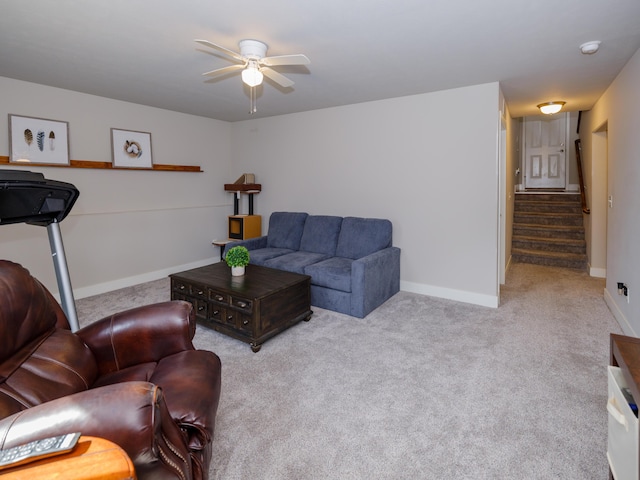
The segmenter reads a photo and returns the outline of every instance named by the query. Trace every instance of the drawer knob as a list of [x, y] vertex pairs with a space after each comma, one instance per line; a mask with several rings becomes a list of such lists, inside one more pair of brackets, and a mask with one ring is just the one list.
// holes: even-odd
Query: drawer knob
[[227, 321], [232, 321], [233, 319], [233, 315], [228, 315], [227, 317]]
[[243, 325], [247, 325], [249, 324], [249, 320], [247, 319], [246, 318], [243, 322]]
[[186, 289], [185, 288], [185, 285], [181, 285], [183, 284], [179, 285], [179, 289], [182, 290]]
[[220, 311], [218, 310], [214, 310], [213, 315], [217, 315], [216, 316], [220, 314]]
[[199, 290], [197, 294], [201, 296], [205, 293], [201, 290]]
[[218, 301], [222, 302], [224, 299], [224, 297], [220, 295], [215, 295], [215, 297], [214, 297], [216, 301]]
[[240, 308], [247, 308], [248, 304], [247, 303], [242, 301], [238, 301], [237, 304]]
[[198, 309], [198, 311], [203, 311], [204, 309], [204, 307], [203, 306], [199, 306]]

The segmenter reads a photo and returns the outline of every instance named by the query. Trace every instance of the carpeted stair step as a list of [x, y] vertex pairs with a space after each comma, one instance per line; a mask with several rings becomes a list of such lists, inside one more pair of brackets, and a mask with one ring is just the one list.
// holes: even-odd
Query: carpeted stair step
[[587, 259], [585, 254], [572, 254], [556, 252], [544, 252], [536, 250], [532, 250], [512, 248], [512, 257], [515, 262], [551, 266], [579, 269], [585, 269], [587, 265]]
[[585, 232], [583, 226], [565, 225], [553, 225], [519, 224], [513, 224], [513, 235], [546, 238], [582, 239], [584, 239]]
[[524, 201], [522, 202], [517, 202], [514, 207], [514, 212], [519, 213], [535, 212], [542, 213], [561, 213], [582, 214], [581, 204], [572, 202], [562, 201], [561, 202], [555, 201], [544, 201], [546, 202], [539, 201], [535, 202], [529, 201]]
[[555, 237], [543, 238], [535, 236], [530, 236], [514, 235], [512, 238], [512, 247], [525, 250], [530, 250], [552, 252], [559, 252], [579, 254], [586, 254], [586, 243], [584, 239], [557, 238]]
[[564, 193], [531, 193], [528, 192], [524, 193], [517, 193], [515, 199], [516, 203], [523, 202], [551, 202], [558, 203], [562, 202], [569, 203], [575, 203], [580, 204], [581, 200], [581, 197], [579, 193], [572, 193], [568, 194]]
[[565, 225], [582, 226], [583, 222], [582, 213], [578, 214], [565, 213], [533, 212], [521, 212], [523, 213], [514, 212], [514, 223], [519, 223], [543, 225]]

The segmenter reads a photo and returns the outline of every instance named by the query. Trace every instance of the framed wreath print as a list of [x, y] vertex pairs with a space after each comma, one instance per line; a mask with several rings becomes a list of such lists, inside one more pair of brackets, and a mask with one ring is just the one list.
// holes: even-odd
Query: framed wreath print
[[11, 163], [33, 163], [63, 165], [69, 165], [70, 161], [69, 154], [68, 122], [9, 114], [9, 147]]
[[124, 168], [130, 168], [151, 169], [153, 166], [151, 146], [151, 133], [117, 129], [112, 127], [111, 131], [112, 147], [112, 163], [113, 167]]

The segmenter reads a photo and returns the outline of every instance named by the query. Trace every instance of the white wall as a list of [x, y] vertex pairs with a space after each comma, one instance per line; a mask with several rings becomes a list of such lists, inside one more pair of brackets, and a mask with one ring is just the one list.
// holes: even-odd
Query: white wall
[[464, 88], [235, 123], [231, 126], [232, 178], [246, 172], [255, 173], [257, 182], [262, 184], [262, 193], [255, 198], [256, 214], [263, 215], [263, 229], [266, 233], [269, 214], [274, 211], [305, 211], [312, 214], [390, 218], [394, 227], [394, 244], [401, 248], [401, 289], [496, 307], [498, 294], [497, 264], [498, 198], [497, 167], [499, 124], [499, 84], [492, 83]]
[[[219, 260], [218, 249], [211, 245], [212, 238], [226, 238], [226, 216], [232, 213], [232, 197], [224, 191], [223, 184], [236, 180], [230, 176], [230, 124], [214, 120], [44, 86], [0, 77], [0, 132], [8, 132], [8, 113], [69, 121], [70, 157], [75, 160], [111, 161], [110, 127], [151, 132], [153, 161], [159, 164], [200, 165], [204, 173], [143, 171], [128, 171], [43, 167], [24, 168], [0, 164], [0, 168], [26, 169], [43, 173], [46, 178], [73, 183], [80, 191], [80, 196], [70, 215], [60, 224], [73, 287], [77, 298], [161, 277], [169, 273]], [[18, 224], [0, 226], [0, 257], [22, 263], [53, 292], [58, 292], [46, 228]], [[0, 135], [0, 155], [8, 155], [8, 134]]]
[[[255, 197], [256, 213], [263, 215], [265, 232], [269, 213], [279, 210], [297, 210], [311, 213], [389, 218], [394, 223], [394, 243], [402, 248], [401, 289], [496, 307], [498, 303], [498, 186], [497, 179], [499, 87], [497, 83], [231, 124], [0, 77], [0, 129], [8, 133], [7, 113], [69, 121], [71, 159], [105, 161], [111, 160], [110, 127], [151, 132], [154, 163], [201, 165], [205, 173], [101, 170], [46, 167], [30, 167], [51, 179], [75, 183], [81, 193], [77, 204], [61, 226], [73, 287], [77, 298], [157, 278], [182, 269], [217, 261], [220, 255], [210, 240], [226, 237], [226, 218], [232, 211], [233, 197], [222, 188], [243, 173], [253, 172], [264, 191]], [[54, 292], [58, 291], [45, 228], [20, 224], [0, 227], [0, 256], [24, 264]], [[0, 155], [8, 155], [8, 134], [0, 143]]]
[[[605, 299], [626, 334], [638, 336], [640, 332], [640, 254], [638, 247], [640, 243], [640, 145], [638, 134], [640, 122], [640, 96], [637, 91], [640, 80], [640, 49], [630, 60], [591, 111], [584, 116], [581, 131], [587, 174], [588, 193], [592, 193], [591, 216], [588, 233], [591, 237], [591, 259], [603, 258], [606, 249], [606, 280]], [[630, 293], [629, 298], [617, 294], [617, 282], [627, 283]], [[613, 208], [607, 208], [607, 194], [613, 195]], [[603, 234], [606, 230], [606, 239]]]

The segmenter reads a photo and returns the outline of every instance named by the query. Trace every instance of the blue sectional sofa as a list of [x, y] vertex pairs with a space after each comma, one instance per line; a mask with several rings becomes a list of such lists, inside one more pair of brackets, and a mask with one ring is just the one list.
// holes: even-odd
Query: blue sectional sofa
[[392, 246], [392, 225], [389, 220], [369, 218], [311, 215], [301, 212], [274, 212], [269, 218], [268, 235], [227, 244], [225, 251], [234, 246], [243, 245], [250, 251], [250, 263], [311, 276], [311, 303], [315, 306], [362, 318], [399, 291], [400, 273], [400, 248]]

